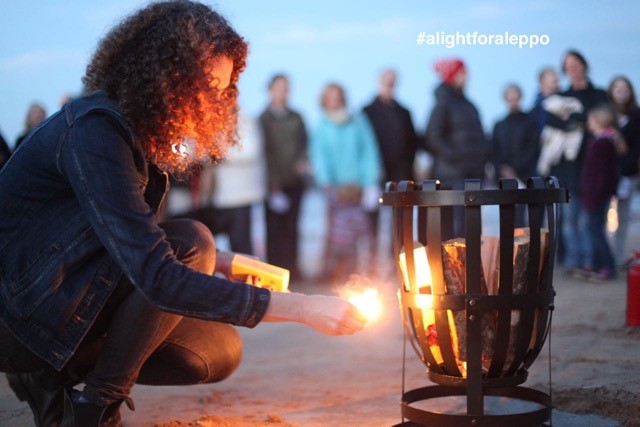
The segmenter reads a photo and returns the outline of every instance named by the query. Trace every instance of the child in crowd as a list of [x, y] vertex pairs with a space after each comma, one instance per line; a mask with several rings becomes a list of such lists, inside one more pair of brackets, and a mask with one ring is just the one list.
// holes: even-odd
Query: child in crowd
[[611, 199], [616, 193], [619, 176], [617, 165], [617, 156], [623, 155], [626, 151], [626, 145], [617, 129], [615, 112], [607, 105], [601, 105], [593, 108], [589, 113], [587, 125], [594, 136], [589, 143], [581, 178], [581, 200], [583, 209], [586, 213], [587, 231], [587, 240], [590, 247], [589, 253], [585, 267], [588, 273], [588, 277], [597, 280], [606, 280], [615, 277], [615, 264], [612, 253], [606, 238], [606, 223], [608, 210]]

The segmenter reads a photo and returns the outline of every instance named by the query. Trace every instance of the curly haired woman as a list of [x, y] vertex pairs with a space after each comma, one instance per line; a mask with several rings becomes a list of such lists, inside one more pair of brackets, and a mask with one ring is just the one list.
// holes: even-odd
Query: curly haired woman
[[120, 426], [119, 407], [123, 401], [132, 409], [129, 394], [134, 383], [173, 385], [218, 382], [232, 373], [241, 359], [241, 340], [231, 325], [253, 327], [262, 321], [291, 321], [303, 323], [327, 335], [352, 334], [364, 326], [360, 313], [346, 301], [331, 297], [278, 293], [213, 276], [214, 271], [228, 273], [233, 253], [216, 253], [212, 236], [202, 224], [184, 219], [159, 223], [156, 214], [167, 189], [167, 172], [184, 172], [195, 159], [222, 157], [234, 140], [238, 75], [244, 69], [247, 45], [220, 15], [200, 3], [179, 0], [152, 4], [132, 15], [111, 31], [99, 45], [84, 78], [88, 95], [67, 104], [28, 136], [0, 173], [0, 371], [7, 372], [12, 390], [32, 407], [37, 426]]

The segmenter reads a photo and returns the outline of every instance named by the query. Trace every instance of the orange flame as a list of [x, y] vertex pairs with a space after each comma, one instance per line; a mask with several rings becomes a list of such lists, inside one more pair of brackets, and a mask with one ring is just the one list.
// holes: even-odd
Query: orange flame
[[366, 319], [370, 322], [374, 321], [381, 317], [383, 310], [383, 306], [381, 296], [377, 288], [371, 282], [368, 278], [356, 275], [352, 275], [344, 287], [339, 292], [340, 298], [347, 300], [357, 308]]
[[382, 313], [382, 303], [377, 289], [373, 288], [368, 288], [361, 292], [354, 294], [348, 298], [348, 301], [358, 308], [358, 309], [369, 322], [374, 321], [380, 317]]

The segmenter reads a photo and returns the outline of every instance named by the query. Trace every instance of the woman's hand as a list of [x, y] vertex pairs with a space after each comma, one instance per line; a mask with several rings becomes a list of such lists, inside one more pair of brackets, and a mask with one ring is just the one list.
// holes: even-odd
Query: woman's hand
[[336, 297], [317, 295], [305, 295], [293, 293], [275, 293], [271, 293], [271, 300], [263, 321], [268, 322], [282, 322], [291, 321], [305, 324], [326, 335], [351, 335], [363, 329], [366, 322], [364, 317], [355, 306], [348, 302]]
[[328, 335], [351, 335], [363, 329], [367, 320], [354, 305], [346, 301], [336, 297], [317, 295], [306, 296], [305, 307], [305, 316], [304, 323], [322, 333]]
[[230, 278], [232, 269], [232, 263], [235, 253], [228, 251], [216, 250], [216, 259], [214, 271], [217, 273], [222, 273], [225, 277]]

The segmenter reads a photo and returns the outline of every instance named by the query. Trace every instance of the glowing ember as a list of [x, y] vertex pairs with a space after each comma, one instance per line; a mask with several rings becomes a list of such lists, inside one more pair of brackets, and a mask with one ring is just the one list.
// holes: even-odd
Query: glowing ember
[[[414, 247], [413, 254], [415, 275], [414, 280], [417, 287], [420, 288], [424, 286], [430, 286], [432, 279], [426, 251], [426, 248], [418, 242], [414, 242]], [[410, 282], [407, 270], [407, 263], [404, 248], [399, 255], [399, 262], [405, 285], [406, 290], [410, 291]]]
[[382, 303], [377, 289], [373, 288], [368, 288], [361, 292], [350, 292], [351, 295], [348, 299], [349, 302], [356, 306], [361, 313], [371, 322], [379, 318], [382, 312]]

